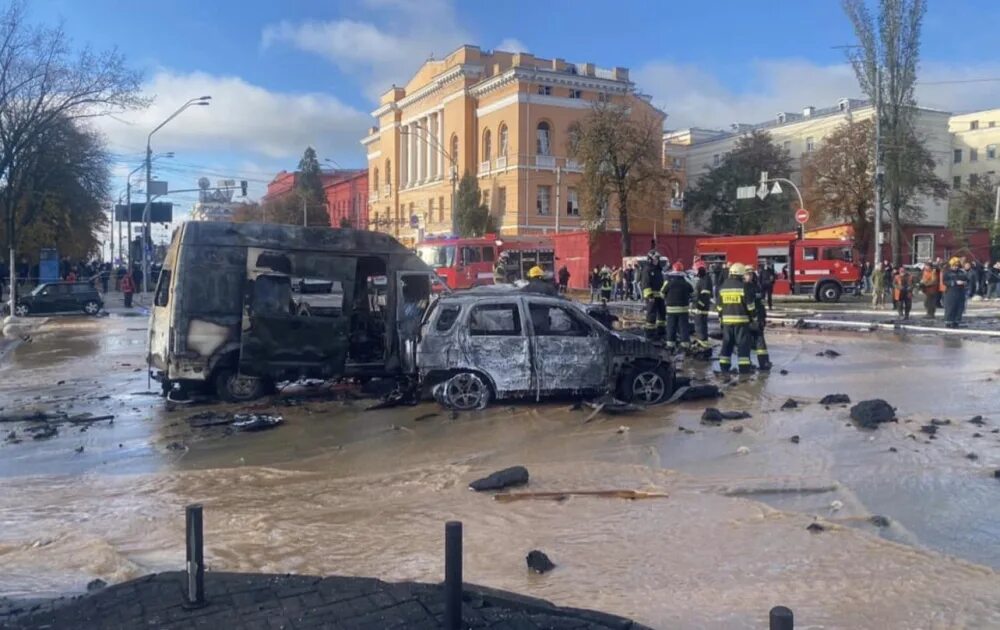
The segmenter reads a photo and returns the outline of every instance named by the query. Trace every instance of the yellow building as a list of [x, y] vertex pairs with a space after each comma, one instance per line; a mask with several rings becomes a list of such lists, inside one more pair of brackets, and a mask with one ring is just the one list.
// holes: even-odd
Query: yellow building
[[[572, 64], [560, 59], [542, 59], [526, 53], [486, 52], [474, 46], [463, 46], [441, 60], [428, 60], [404, 87], [393, 87], [380, 98], [380, 105], [372, 114], [378, 123], [361, 142], [366, 147], [369, 169], [370, 200], [369, 223], [372, 229], [389, 232], [410, 245], [424, 236], [452, 234], [452, 189], [466, 172], [476, 176], [484, 199], [503, 234], [545, 233], [582, 229], [578, 188], [582, 167], [566, 155], [569, 124], [587, 115], [596, 100], [627, 103], [635, 116], [653, 116], [661, 126], [665, 115], [650, 104], [648, 97], [637, 93], [626, 68], [602, 69], [590, 64]], [[673, 220], [680, 226], [681, 212], [668, 210], [668, 199], [660, 209], [636, 208], [632, 232], [653, 231], [651, 219], [657, 220], [659, 231], [668, 231]], [[616, 211], [607, 212], [606, 229], [617, 229]]]
[[949, 121], [949, 130], [952, 134], [951, 177], [950, 184], [955, 192], [966, 186], [971, 186], [984, 177], [989, 177], [993, 182], [997, 182], [997, 172], [1000, 168], [1000, 108], [952, 116]]

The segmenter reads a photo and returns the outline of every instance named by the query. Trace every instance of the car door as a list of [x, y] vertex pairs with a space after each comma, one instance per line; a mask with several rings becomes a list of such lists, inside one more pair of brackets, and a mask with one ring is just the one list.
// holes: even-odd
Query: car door
[[66, 305], [68, 297], [67, 292], [70, 286], [58, 283], [54, 283], [46, 286], [40, 293], [38, 297], [38, 308], [32, 309], [38, 312], [53, 313], [67, 310]]
[[469, 311], [466, 322], [465, 352], [467, 366], [485, 373], [495, 385], [497, 395], [501, 397], [515, 393], [532, 391], [533, 374], [529, 344], [519, 300], [496, 300], [476, 303]]
[[607, 386], [610, 371], [609, 348], [606, 336], [590, 324], [583, 315], [571, 307], [553, 300], [529, 300], [528, 304], [534, 347], [535, 368], [540, 380], [541, 390], [551, 392], [564, 392], [586, 390], [600, 390]]
[[405, 373], [414, 373], [416, 369], [416, 344], [420, 329], [421, 322], [430, 302], [432, 290], [432, 276], [426, 272], [407, 272], [402, 271], [397, 272], [396, 327], [400, 351], [400, 359]]

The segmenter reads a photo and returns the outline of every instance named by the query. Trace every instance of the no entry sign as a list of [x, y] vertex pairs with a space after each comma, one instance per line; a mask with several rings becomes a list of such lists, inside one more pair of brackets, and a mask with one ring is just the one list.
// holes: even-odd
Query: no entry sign
[[801, 209], [796, 210], [794, 217], [796, 221], [800, 224], [804, 224], [808, 222], [809, 218], [809, 211], [803, 208], [799, 208]]

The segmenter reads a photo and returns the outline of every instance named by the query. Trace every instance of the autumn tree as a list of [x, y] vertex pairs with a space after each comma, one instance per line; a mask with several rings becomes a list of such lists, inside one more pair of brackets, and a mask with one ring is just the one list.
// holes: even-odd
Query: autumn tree
[[736, 188], [758, 184], [761, 171], [767, 171], [770, 177], [789, 177], [791, 170], [791, 159], [788, 150], [773, 143], [770, 134], [765, 131], [756, 130], [738, 138], [732, 151], [723, 157], [719, 165], [708, 170], [697, 179], [695, 186], [685, 194], [685, 209], [695, 221], [701, 221], [711, 233], [752, 234], [793, 228], [792, 200], [786, 192], [780, 195], [769, 195], [762, 200], [757, 197], [746, 200], [736, 200]]
[[477, 237], [496, 230], [493, 218], [490, 214], [487, 206], [482, 200], [482, 196], [478, 186], [477, 178], [467, 172], [460, 180], [456, 195], [454, 213], [454, 221], [459, 237]]
[[989, 176], [984, 176], [955, 193], [949, 211], [949, 228], [953, 233], [957, 241], [963, 246], [968, 247], [967, 232], [974, 229], [991, 228], [993, 233], [992, 241], [995, 248], [998, 242], [997, 226], [993, 223], [998, 183]]
[[652, 199], [662, 201], [665, 195], [666, 174], [662, 165], [662, 121], [651, 115], [639, 116], [627, 105], [597, 101], [586, 117], [573, 123], [569, 130], [568, 154], [584, 166], [580, 186], [581, 218], [595, 230], [603, 229], [606, 217], [605, 213], [612, 204], [617, 210], [621, 232], [621, 249], [623, 257], [632, 255], [629, 228], [630, 212]]
[[860, 86], [873, 102], [878, 99], [881, 104], [877, 123], [881, 132], [881, 159], [884, 169], [883, 189], [891, 226], [890, 237], [893, 262], [899, 265], [901, 257], [902, 220], [913, 213], [915, 199], [922, 194], [944, 199], [947, 195], [947, 184], [937, 177], [927, 178], [928, 167], [933, 171], [934, 160], [915, 131], [914, 120], [916, 105], [914, 90], [920, 51], [920, 38], [923, 18], [926, 12], [926, 0], [879, 0], [877, 16], [872, 13], [864, 0], [842, 0], [844, 9], [852, 24], [859, 44], [849, 55]]
[[243, 223], [250, 222], [254, 223], [263, 222], [264, 217], [262, 211], [262, 207], [258, 202], [246, 201], [235, 206], [232, 211], [231, 220], [234, 222], [239, 222]]

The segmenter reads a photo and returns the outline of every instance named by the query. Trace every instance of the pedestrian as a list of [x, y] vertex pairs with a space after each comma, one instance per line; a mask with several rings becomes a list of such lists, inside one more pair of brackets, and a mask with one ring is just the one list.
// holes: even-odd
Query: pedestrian
[[613, 287], [613, 299], [616, 301], [620, 301], [624, 295], [624, 288], [622, 284], [623, 274], [621, 269], [613, 266], [611, 271]]
[[989, 268], [988, 281], [989, 286], [988, 293], [988, 297], [992, 299], [1000, 299], [1000, 262], [996, 262]]
[[600, 288], [600, 271], [596, 266], [590, 274], [591, 302], [596, 302], [599, 296]]
[[762, 293], [756, 290], [758, 281], [752, 268], [747, 267], [747, 272], [744, 276], [744, 284], [747, 289], [747, 299], [752, 301], [755, 315], [750, 322], [748, 328], [751, 339], [751, 346], [756, 357], [759, 370], [768, 371], [772, 368], [764, 334], [766, 326], [766, 311]]
[[690, 330], [689, 313], [693, 291], [692, 285], [688, 282], [682, 262], [678, 261], [673, 264], [672, 271], [666, 275], [666, 285], [663, 291], [666, 314], [666, 346], [668, 350], [676, 350], [679, 346], [682, 351], [687, 351], [690, 346]]
[[613, 280], [611, 271], [609, 267], [605, 265], [601, 268], [599, 276], [600, 285], [600, 295], [603, 300], [610, 301], [612, 297], [613, 285]]
[[498, 257], [494, 265], [493, 272], [494, 285], [507, 284], [507, 272], [506, 267], [507, 257], [506, 252], [502, 252]]
[[665, 308], [662, 291], [664, 280], [662, 269], [659, 263], [659, 256], [657, 252], [650, 251], [642, 271], [642, 296], [646, 306], [646, 320], [644, 324], [644, 328], [647, 339], [657, 340], [665, 330]]
[[634, 292], [635, 276], [635, 270], [633, 264], [628, 264], [625, 269], [624, 273], [625, 289], [625, 299], [630, 301], [634, 299], [635, 291]]
[[130, 273], [126, 273], [122, 279], [121, 284], [121, 288], [124, 295], [124, 305], [127, 309], [132, 307], [133, 296], [135, 289], [134, 281]]
[[912, 279], [907, 269], [900, 264], [894, 277], [894, 299], [899, 317], [904, 320], [908, 320], [912, 306]]
[[767, 309], [770, 310], [773, 308], [773, 293], [777, 275], [775, 269], [773, 261], [768, 260], [761, 270], [759, 281], [762, 292], [762, 298], [766, 299]]
[[881, 310], [884, 305], [885, 294], [884, 289], [884, 275], [880, 269], [872, 271], [872, 307], [876, 310]]
[[568, 287], [568, 283], [571, 275], [567, 268], [564, 264], [558, 271], [558, 278], [559, 292], [563, 294], [567, 292]]
[[695, 287], [694, 304], [694, 320], [695, 336], [704, 348], [708, 345], [708, 318], [712, 294], [711, 278], [704, 263], [699, 261], [696, 266], [696, 273], [697, 279]]
[[929, 262], [924, 264], [920, 283], [924, 296], [924, 303], [927, 319], [934, 319], [939, 298], [939, 292], [940, 278], [939, 271]]
[[949, 269], [943, 274], [944, 282], [946, 288], [944, 297], [945, 315], [945, 326], [951, 328], [957, 328], [960, 323], [966, 297], [966, 287], [968, 282], [966, 272], [962, 269], [958, 258], [953, 257], [949, 261]]
[[77, 274], [74, 266], [68, 272], [65, 277], [65, 282], [75, 283], [77, 280]]
[[746, 272], [746, 266], [741, 263], [734, 263], [729, 270], [729, 274], [719, 289], [719, 301], [717, 305], [723, 332], [722, 346], [719, 359], [720, 369], [723, 373], [729, 373], [732, 355], [735, 349], [738, 358], [737, 363], [739, 372], [743, 374], [751, 372], [752, 368], [750, 358], [751, 339], [749, 325], [755, 310], [754, 295], [748, 292], [743, 277]]
[[719, 300], [718, 292], [724, 279], [723, 267], [721, 263], [717, 262], [711, 264], [710, 274], [713, 290], [713, 302], [714, 300], [717, 304]]
[[862, 275], [862, 292], [867, 293], [871, 292], [872, 288], [871, 278], [872, 274], [872, 264], [867, 260], [863, 262], [861, 269]]
[[[883, 290], [888, 297], [892, 299], [894, 292], [893, 293], [894, 270], [892, 264], [885, 260], [881, 271], [883, 276]], [[893, 300], [893, 309], [896, 308], [895, 300]]]

